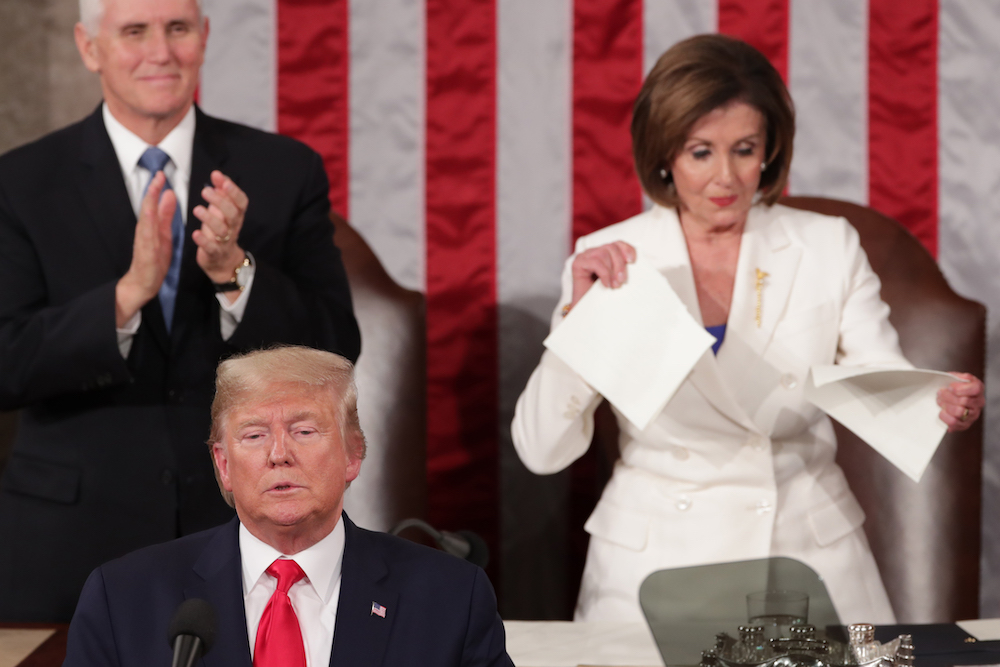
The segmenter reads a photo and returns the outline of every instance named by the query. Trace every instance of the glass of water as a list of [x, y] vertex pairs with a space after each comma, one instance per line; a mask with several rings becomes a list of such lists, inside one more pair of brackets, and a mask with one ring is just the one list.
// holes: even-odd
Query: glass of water
[[790, 637], [790, 626], [805, 624], [808, 618], [808, 607], [809, 599], [807, 594], [801, 591], [781, 590], [750, 592], [746, 597], [749, 624], [763, 626], [766, 639]]

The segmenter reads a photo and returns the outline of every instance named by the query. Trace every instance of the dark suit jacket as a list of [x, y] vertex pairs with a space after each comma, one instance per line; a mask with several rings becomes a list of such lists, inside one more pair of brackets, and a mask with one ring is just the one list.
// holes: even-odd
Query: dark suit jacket
[[[511, 665], [492, 587], [483, 570], [457, 558], [398, 538], [357, 528], [344, 514], [346, 540], [331, 667], [377, 666], [434, 666]], [[165, 634], [174, 611], [187, 598], [202, 598], [214, 605], [219, 620], [215, 644], [204, 660], [205, 667], [250, 667], [251, 663], [243, 601], [237, 519], [227, 525], [142, 550], [98, 568], [88, 579], [70, 627], [65, 667], [148, 667], [170, 664], [172, 651]], [[373, 600], [386, 608], [385, 619], [371, 613]]]
[[[307, 344], [357, 358], [361, 345], [346, 278], [329, 219], [328, 184], [320, 156], [301, 143], [197, 113], [185, 246], [173, 328], [168, 336], [157, 298], [143, 308], [141, 325], [127, 359], [120, 357], [115, 330], [114, 285], [130, 266], [135, 220], [118, 162], [99, 110], [84, 120], [0, 157], [0, 409], [22, 409], [16, 440], [0, 486], [0, 620], [68, 620], [87, 574], [101, 563], [135, 549], [221, 524], [233, 515], [219, 495], [206, 447], [216, 364], [230, 354], [279, 342]], [[255, 255], [257, 268], [244, 319], [228, 342], [221, 339], [218, 303], [211, 283], [198, 266], [191, 232], [201, 225], [191, 212], [213, 168], [229, 175], [248, 194], [250, 203], [238, 243]]]

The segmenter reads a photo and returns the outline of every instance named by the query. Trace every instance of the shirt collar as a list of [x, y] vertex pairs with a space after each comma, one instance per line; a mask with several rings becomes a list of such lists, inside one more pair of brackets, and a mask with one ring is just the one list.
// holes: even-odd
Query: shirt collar
[[324, 604], [328, 603], [340, 578], [345, 542], [344, 520], [340, 518], [333, 531], [314, 545], [292, 556], [286, 556], [266, 543], [256, 537], [241, 523], [239, 529], [239, 545], [241, 554], [244, 596], [246, 596], [264, 575], [266, 570], [276, 559], [284, 557], [294, 560], [304, 572], [308, 581]]
[[[127, 176], [134, 171], [140, 158], [149, 145], [116, 119], [105, 102], [102, 106], [102, 114], [105, 126], [114, 148], [123, 174]], [[195, 110], [193, 104], [182, 119], [157, 146], [169, 155], [178, 173], [189, 176], [191, 166], [195, 128]]]

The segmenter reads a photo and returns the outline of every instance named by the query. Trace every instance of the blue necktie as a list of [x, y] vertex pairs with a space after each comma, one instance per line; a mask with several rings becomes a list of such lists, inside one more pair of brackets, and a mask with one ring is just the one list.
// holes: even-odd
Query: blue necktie
[[[172, 220], [172, 254], [171, 263], [158, 295], [168, 333], [170, 333], [178, 288], [184, 237], [184, 226], [179, 201]], [[143, 153], [138, 162], [140, 166], [150, 171], [151, 175], [150, 179], [143, 191], [144, 198], [154, 175], [158, 172], [163, 170], [170, 158], [165, 152], [156, 147], [150, 147]], [[173, 189], [168, 178], [165, 185], [164, 191]]]

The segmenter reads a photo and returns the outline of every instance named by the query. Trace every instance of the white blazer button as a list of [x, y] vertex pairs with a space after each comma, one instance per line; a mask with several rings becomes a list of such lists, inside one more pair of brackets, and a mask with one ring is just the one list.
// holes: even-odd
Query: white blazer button
[[692, 501], [689, 497], [685, 496], [680, 496], [676, 502], [676, 508], [680, 511], [686, 511], [692, 506]]
[[689, 458], [689, 450], [682, 446], [676, 446], [672, 448], [672, 453], [675, 459], [683, 461]]
[[782, 385], [785, 389], [791, 390], [797, 387], [797, 380], [796, 376], [790, 373], [786, 373], [781, 376], [780, 381]]
[[757, 502], [756, 507], [756, 511], [758, 515], [763, 515], [773, 510], [772, 505], [770, 501], [766, 499], [762, 499]]

